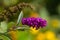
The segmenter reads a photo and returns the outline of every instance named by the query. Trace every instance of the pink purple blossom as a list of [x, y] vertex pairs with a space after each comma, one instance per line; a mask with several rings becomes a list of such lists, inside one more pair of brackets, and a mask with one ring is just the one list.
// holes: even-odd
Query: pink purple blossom
[[32, 25], [33, 29], [35, 26], [37, 30], [38, 29], [41, 27], [42, 28], [46, 26], [47, 25], [47, 21], [44, 19], [40, 18], [36, 18], [32, 17], [33, 18], [22, 18], [22, 24], [24, 25], [28, 25], [30, 28]]

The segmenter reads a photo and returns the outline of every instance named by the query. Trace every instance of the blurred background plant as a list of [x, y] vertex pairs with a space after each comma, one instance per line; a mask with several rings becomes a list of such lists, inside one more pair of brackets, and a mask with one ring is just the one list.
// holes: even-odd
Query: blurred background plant
[[[60, 0], [0, 0], [0, 15], [1, 13], [4, 10], [4, 7], [10, 7], [11, 6], [17, 5], [18, 3], [22, 3], [22, 2], [28, 3], [34, 6], [35, 10], [32, 10], [30, 8], [24, 8], [23, 11], [24, 12], [24, 17], [40, 17], [46, 19], [48, 23], [47, 26], [45, 28], [40, 28], [39, 30], [35, 30], [35, 28], [34, 29], [33, 28], [30, 28], [30, 30], [27, 31], [27, 30], [26, 31], [18, 31], [17, 33], [16, 31], [13, 32], [13, 31], [10, 33], [12, 36], [17, 37], [17, 40], [60, 40]], [[8, 28], [12, 27], [12, 25], [14, 25], [16, 23], [12, 21], [12, 22], [10, 22], [8, 24], [4, 21], [3, 22], [0, 22], [0, 32], [6, 32]], [[3, 30], [3, 28], [5, 29]], [[15, 40], [14, 38], [13, 40]], [[2, 24], [4, 24], [2, 25]], [[2, 30], [1, 29], [2, 28]], [[17, 34], [15, 35], [15, 34]], [[21, 24], [20, 25], [21, 25]], [[4, 26], [3, 25], [4, 25]], [[16, 32], [16, 33], [15, 32]], [[15, 34], [14, 34], [15, 33]], [[14, 35], [13, 35], [14, 34]]]

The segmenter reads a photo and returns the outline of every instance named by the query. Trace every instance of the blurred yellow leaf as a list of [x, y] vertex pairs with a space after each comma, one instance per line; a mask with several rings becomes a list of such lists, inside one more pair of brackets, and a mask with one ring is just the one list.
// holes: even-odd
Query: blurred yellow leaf
[[38, 13], [35, 12], [31, 12], [30, 17], [39, 17]]
[[10, 31], [9, 33], [11, 36], [12, 40], [17, 40], [17, 34], [16, 36], [17, 32], [18, 31]]
[[45, 34], [43, 33], [39, 33], [36, 38], [36, 40], [44, 40], [45, 38]]
[[30, 33], [35, 34], [37, 34], [39, 32], [39, 28], [37, 31], [36, 28], [31, 27], [30, 29]]
[[43, 33], [41, 32], [38, 34], [35, 40], [57, 40], [55, 33], [51, 31], [47, 31]]
[[56, 34], [52, 31], [46, 31], [45, 34], [46, 39], [49, 40], [58, 40], [56, 38]]

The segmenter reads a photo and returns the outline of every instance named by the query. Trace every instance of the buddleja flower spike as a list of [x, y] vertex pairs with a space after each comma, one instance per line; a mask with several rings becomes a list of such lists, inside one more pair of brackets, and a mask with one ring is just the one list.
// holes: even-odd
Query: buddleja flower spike
[[41, 18], [37, 18], [31, 17], [33, 18], [22, 18], [22, 24], [24, 25], [28, 25], [30, 27], [34, 27], [32, 28], [36, 27], [36, 29], [39, 29], [41, 27], [42, 28], [46, 26], [47, 25], [47, 21]]

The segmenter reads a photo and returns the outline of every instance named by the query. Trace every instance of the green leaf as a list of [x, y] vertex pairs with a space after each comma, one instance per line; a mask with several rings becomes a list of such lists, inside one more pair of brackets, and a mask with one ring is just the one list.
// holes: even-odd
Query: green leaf
[[3, 21], [4, 22], [1, 22], [0, 28], [0, 32], [4, 33], [5, 32], [7, 31], [7, 22]]

